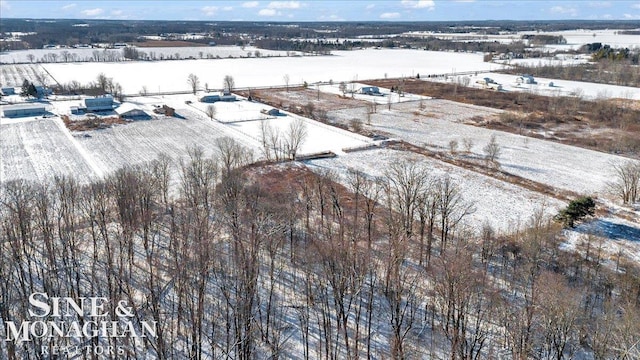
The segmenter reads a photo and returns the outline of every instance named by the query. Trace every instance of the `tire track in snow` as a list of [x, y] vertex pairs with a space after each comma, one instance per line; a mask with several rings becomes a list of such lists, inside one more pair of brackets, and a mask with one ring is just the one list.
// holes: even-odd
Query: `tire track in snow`
[[88, 166], [92, 169], [94, 174], [99, 178], [104, 178], [104, 166], [100, 166], [98, 162], [81, 146], [73, 136], [70, 131], [65, 125], [61, 118], [57, 117], [53, 120], [60, 129], [67, 137], [71, 143], [82, 157], [85, 161]]

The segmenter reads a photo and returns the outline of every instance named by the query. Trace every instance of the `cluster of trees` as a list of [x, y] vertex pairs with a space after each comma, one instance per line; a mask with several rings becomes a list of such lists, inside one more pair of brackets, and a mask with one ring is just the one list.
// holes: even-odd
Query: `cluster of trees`
[[[165, 155], [147, 164], [122, 169], [104, 179], [81, 185], [72, 178], [59, 176], [50, 184], [34, 184], [22, 180], [3, 183], [0, 194], [0, 331], [6, 332], [5, 322], [27, 320], [30, 294], [38, 291], [60, 296], [109, 298], [104, 321], [117, 320], [113, 307], [118, 300], [126, 300], [135, 315], [133, 322], [158, 321], [156, 338], [89, 338], [89, 344], [120, 347], [132, 358], [273, 358], [391, 358], [448, 357], [455, 360], [503, 356], [518, 358], [565, 358], [582, 350], [597, 359], [639, 357], [640, 351], [636, 334], [640, 333], [640, 269], [620, 258], [617, 272], [602, 265], [606, 255], [596, 237], [586, 236], [580, 252], [564, 253], [557, 248], [562, 239], [558, 227], [540, 211], [531, 220], [526, 229], [510, 235], [497, 235], [488, 225], [478, 234], [464, 227], [464, 220], [473, 210], [452, 178], [435, 176], [416, 163], [396, 163], [381, 178], [371, 178], [357, 171], [348, 171], [344, 187], [336, 183], [334, 173], [318, 175], [295, 169], [245, 167], [253, 161], [251, 153], [230, 138], [217, 140], [215, 157], [206, 157], [201, 149], [190, 149], [188, 157], [175, 164]], [[0, 341], [0, 351], [9, 359], [36, 358], [43, 346], [75, 344], [73, 339], [49, 339], [44, 337], [25, 344]], [[84, 321], [71, 315], [61, 321]], [[105, 355], [113, 360], [124, 355]]]
[[613, 61], [623, 61], [627, 60], [634, 65], [638, 65], [640, 60], [640, 52], [636, 51], [632, 51], [627, 48], [613, 48], [609, 45], [605, 45], [603, 46], [599, 43], [589, 44], [590, 49], [593, 49], [592, 60], [597, 61], [605, 59]]
[[21, 96], [26, 97], [38, 97], [38, 92], [34, 84], [31, 82], [25, 79], [22, 84], [21, 89]]
[[307, 138], [307, 128], [303, 119], [296, 119], [292, 121], [284, 132], [276, 128], [272, 127], [268, 121], [262, 121], [260, 139], [262, 146], [262, 152], [267, 161], [295, 160], [298, 152]]

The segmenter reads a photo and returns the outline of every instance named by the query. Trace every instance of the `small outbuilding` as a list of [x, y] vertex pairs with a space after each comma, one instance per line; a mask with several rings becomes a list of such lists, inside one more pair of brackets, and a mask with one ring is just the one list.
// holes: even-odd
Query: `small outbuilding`
[[520, 76], [516, 79], [516, 82], [519, 84], [536, 84], [536, 82], [533, 76], [531, 75], [525, 74]]
[[200, 98], [200, 102], [209, 103], [213, 103], [221, 100], [219, 95], [207, 95]]
[[129, 103], [124, 103], [115, 109], [115, 111], [120, 117], [125, 118], [131, 119], [142, 118], [148, 118], [149, 116], [145, 111], [137, 107], [133, 104]]
[[112, 111], [114, 106], [113, 97], [109, 95], [98, 97], [92, 98], [88, 98], [84, 100], [87, 111], [92, 112], [108, 111]]
[[11, 95], [15, 95], [15, 88], [11, 87], [4, 87], [0, 90], [2, 93], [2, 95], [7, 96]]
[[376, 96], [381, 96], [384, 94], [380, 93], [380, 92], [378, 87], [372, 86], [366, 86], [368, 87], [363, 87], [360, 89], [360, 93], [362, 94]]
[[9, 118], [23, 117], [40, 116], [46, 114], [45, 105], [40, 103], [32, 103], [30, 104], [26, 104], [8, 105], [2, 107], [3, 116]]
[[273, 108], [268, 110], [266, 109], [262, 109], [261, 112], [262, 113], [269, 116], [282, 116], [286, 114], [280, 112], [279, 109]]

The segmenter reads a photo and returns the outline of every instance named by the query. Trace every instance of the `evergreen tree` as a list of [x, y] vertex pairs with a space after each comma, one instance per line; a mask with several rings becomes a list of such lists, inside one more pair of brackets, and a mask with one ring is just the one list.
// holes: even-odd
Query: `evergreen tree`
[[595, 201], [590, 197], [581, 197], [577, 199], [572, 201], [571, 201], [567, 207], [559, 212], [553, 219], [558, 222], [562, 223], [564, 227], [572, 228], [575, 227], [575, 222], [579, 221], [588, 216], [593, 216], [595, 209]]

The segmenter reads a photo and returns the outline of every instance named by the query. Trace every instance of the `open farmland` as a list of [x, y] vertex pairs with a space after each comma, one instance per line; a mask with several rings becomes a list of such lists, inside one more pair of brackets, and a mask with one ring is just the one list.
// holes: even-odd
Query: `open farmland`
[[350, 169], [361, 171], [371, 177], [383, 177], [386, 171], [392, 164], [400, 162], [413, 162], [428, 169], [432, 181], [447, 176], [451, 178], [459, 188], [465, 201], [473, 206], [472, 213], [464, 219], [465, 225], [470, 226], [475, 232], [479, 232], [483, 225], [487, 224], [499, 231], [504, 233], [525, 226], [532, 214], [543, 209], [546, 213], [554, 213], [565, 204], [552, 197], [543, 195], [503, 181], [414, 153], [384, 149], [354, 152], [334, 159], [311, 160], [306, 162], [310, 169], [319, 173], [329, 170], [334, 171], [339, 175], [338, 179], [343, 185], [348, 186], [347, 174]]
[[[499, 159], [502, 170], [560, 189], [587, 195], [607, 196], [607, 183], [611, 177], [613, 163], [625, 159], [621, 157], [543, 140], [463, 124], [465, 120], [475, 116], [495, 114], [495, 110], [464, 105], [444, 100], [426, 100], [423, 109], [419, 109], [419, 103], [409, 103], [393, 104], [391, 111], [384, 108], [371, 115], [371, 131], [385, 133], [413, 144], [438, 151], [448, 151], [450, 142], [456, 140], [460, 151], [466, 138], [472, 140], [471, 154], [477, 158], [483, 158], [483, 148], [494, 134], [502, 150]], [[347, 122], [354, 117], [362, 117], [364, 109], [330, 111], [328, 116], [336, 121]]]
[[[148, 37], [157, 47], [176, 39], [253, 45], [276, 49], [305, 49], [305, 57], [282, 51], [272, 58], [252, 47], [191, 47], [142, 49], [144, 60], [123, 60], [123, 50], [47, 49], [1, 54], [26, 57], [28, 62], [2, 67], [14, 82], [50, 72], [63, 85], [42, 100], [18, 95], [2, 97], [0, 125], [0, 310], [0, 360], [30, 358], [231, 359], [577, 359], [640, 359], [640, 196], [640, 104], [633, 89], [623, 92], [604, 86], [542, 79], [532, 86], [514, 86], [514, 75], [494, 75], [507, 65], [482, 60], [544, 54], [544, 42], [562, 42], [559, 38], [532, 37], [535, 49], [518, 41], [522, 29], [562, 29], [589, 22], [432, 22], [408, 21], [412, 16], [439, 16], [442, 8], [474, 7], [502, 17], [497, 8], [471, 1], [395, 1], [395, 5], [332, 1], [331, 9], [348, 4], [373, 12], [386, 22], [283, 22], [282, 18], [316, 8], [316, 1], [253, 1], [226, 7], [217, 2], [193, 11], [208, 12], [206, 21], [155, 21], [14, 19], [16, 26], [35, 29], [13, 48], [82, 43], [106, 45]], [[349, 41], [371, 31], [381, 46], [366, 50]], [[254, 22], [216, 20], [235, 11], [264, 20]], [[417, 39], [394, 35], [414, 31], [448, 39]], [[101, 1], [100, 17], [118, 14]], [[38, 336], [37, 322], [42, 324], [52, 336]], [[162, 9], [177, 9], [186, 4], [164, 3]], [[88, 8], [73, 4], [70, 12], [86, 12]], [[488, 80], [475, 84], [485, 77], [495, 77], [505, 89]], [[227, 57], [206, 52], [229, 50]], [[571, 64], [582, 61], [565, 52]], [[464, 53], [465, 49], [482, 49], [483, 53]], [[15, 1], [3, 11], [24, 5]], [[12, 330], [21, 321], [23, 334]], [[51, 182], [58, 174], [70, 177]]]
[[[0, 63], [5, 64], [39, 62], [82, 62], [105, 61], [126, 61], [122, 49], [84, 48], [57, 48], [55, 49], [36, 49], [13, 51], [0, 54]], [[256, 50], [260, 56], [287, 56], [287, 52], [260, 49], [250, 46], [243, 47], [237, 46], [192, 46], [190, 47], [141, 47], [136, 50], [145, 54], [141, 59], [152, 59], [156, 60], [167, 59], [186, 59], [190, 58], [197, 59], [203, 58], [208, 59], [220, 58], [256, 56]], [[290, 52], [289, 55], [300, 55], [296, 52]], [[56, 58], [51, 58], [53, 53]]]
[[290, 84], [336, 81], [351, 81], [362, 79], [424, 75], [466, 71], [489, 71], [503, 66], [484, 62], [482, 54], [393, 49], [383, 50], [368, 49], [352, 51], [335, 51], [332, 55], [307, 57], [281, 57], [232, 59], [138, 62], [96, 63], [53, 63], [43, 65], [59, 83], [67, 83], [74, 80], [84, 84], [94, 80], [98, 74], [103, 73], [122, 85], [124, 93], [137, 94], [144, 85], [150, 92], [183, 91], [191, 90], [186, 80], [189, 74], [193, 73], [199, 76], [201, 85], [208, 84], [210, 88], [220, 88], [225, 75], [234, 76], [236, 87], [251, 87], [284, 85], [283, 76], [289, 74]]
[[60, 120], [41, 119], [39, 120], [15, 122], [0, 125], [0, 182], [23, 179], [44, 183], [53, 180], [54, 175], [72, 175], [80, 181], [85, 182], [96, 179], [99, 174], [77, 146], [73, 142], [64, 126]]
[[42, 85], [51, 86], [55, 85], [55, 80], [38, 64], [29, 64], [17, 65], [12, 64], [8, 65], [0, 65], [0, 87], [19, 87], [23, 85], [24, 79], [37, 85]]

